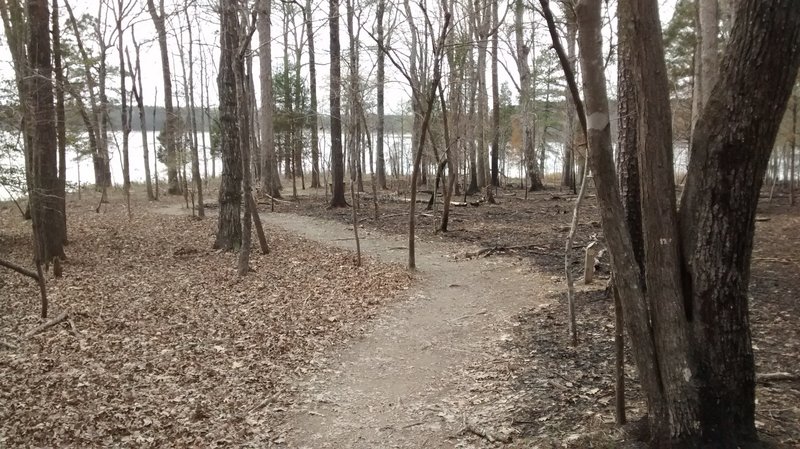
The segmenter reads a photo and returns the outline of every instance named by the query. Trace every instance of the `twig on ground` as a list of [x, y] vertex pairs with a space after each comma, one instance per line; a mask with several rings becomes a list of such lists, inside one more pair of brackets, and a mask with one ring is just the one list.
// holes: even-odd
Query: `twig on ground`
[[494, 433], [485, 428], [480, 427], [472, 423], [466, 422], [464, 429], [465, 431], [486, 439], [491, 442], [495, 442], [498, 441], [506, 444], [511, 443], [512, 439], [510, 435]]
[[25, 334], [23, 338], [28, 338], [32, 336], [50, 328], [58, 324], [68, 320], [68, 312], [64, 311], [57, 316], [53, 319], [33, 329]]
[[[262, 193], [262, 195], [263, 195], [270, 199], [270, 201], [292, 204], [292, 201], [289, 201], [281, 199], [275, 198], [266, 193]], [[262, 202], [258, 202], [258, 204], [263, 205], [268, 205], [272, 203], [270, 203]]]
[[406, 429], [414, 427], [425, 424], [424, 420], [423, 421], [417, 422], [405, 425], [401, 428]]
[[39, 279], [38, 274], [32, 271], [14, 263], [6, 260], [0, 259], [0, 266], [7, 268], [38, 281]]

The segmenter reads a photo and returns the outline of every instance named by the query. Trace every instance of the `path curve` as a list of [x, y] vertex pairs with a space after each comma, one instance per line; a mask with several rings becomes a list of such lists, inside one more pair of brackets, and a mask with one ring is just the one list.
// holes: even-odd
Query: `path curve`
[[[409, 290], [399, 293], [405, 297], [380, 311], [364, 335], [349, 346], [333, 352], [322, 364], [323, 368], [315, 371], [296, 385], [299, 398], [287, 412], [287, 422], [280, 431], [289, 448], [456, 448], [463, 425], [463, 418], [457, 415], [458, 404], [469, 389], [471, 397], [480, 396], [480, 391], [474, 391], [474, 380], [462, 376], [471, 364], [486, 363], [499, 344], [512, 333], [512, 317], [526, 309], [548, 303], [546, 289], [552, 285], [550, 278], [533, 270], [529, 264], [510, 258], [495, 257], [474, 259], [456, 258], [477, 247], [464, 244], [418, 241], [417, 245], [415, 281]], [[278, 227], [326, 245], [355, 250], [352, 226], [344, 223], [286, 213], [260, 213], [265, 230]], [[362, 251], [383, 261], [407, 264], [407, 237], [386, 235], [374, 230], [360, 229]]]

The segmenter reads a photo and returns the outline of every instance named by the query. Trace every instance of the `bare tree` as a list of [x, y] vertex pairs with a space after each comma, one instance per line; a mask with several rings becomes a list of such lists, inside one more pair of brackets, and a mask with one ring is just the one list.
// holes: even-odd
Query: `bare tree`
[[79, 108], [82, 112], [89, 136], [95, 175], [95, 184], [98, 189], [102, 189], [105, 197], [105, 189], [111, 185], [111, 176], [106, 136], [102, 132], [101, 125], [103, 112], [102, 101], [98, 92], [99, 86], [92, 65], [92, 61], [84, 44], [82, 34], [78, 27], [78, 23], [74, 15], [69, 1], [64, 1], [68, 13], [70, 26], [74, 35], [83, 67], [91, 114], [87, 113], [87, 108], [82, 106], [83, 101], [79, 93], [70, 89], [69, 92], [75, 101], [79, 103]]
[[534, 121], [533, 83], [533, 79], [528, 61], [532, 46], [527, 44], [524, 38], [524, 28], [523, 24], [525, 8], [524, 0], [515, 0], [515, 23], [514, 27], [516, 48], [515, 58], [520, 78], [520, 125], [522, 136], [522, 144], [523, 154], [526, 164], [526, 173], [529, 180], [528, 188], [532, 191], [543, 189], [543, 184], [536, 163], [536, 125]]
[[[199, 217], [204, 217], [203, 180], [200, 175], [198, 145], [198, 129], [196, 116], [194, 82], [194, 56], [193, 49], [194, 45], [192, 21], [189, 15], [189, 10], [190, 4], [188, 0], [184, 1], [184, 11], [186, 23], [186, 29], [188, 33], [188, 77], [186, 91], [188, 97], [187, 106], [189, 109], [188, 117], [192, 133], [191, 153], [192, 175], [194, 185], [197, 195], [197, 208]], [[186, 71], [184, 71], [184, 78], [186, 78]], [[183, 55], [181, 51], [181, 59], [183, 59]]]
[[126, 72], [124, 44], [124, 31], [123, 22], [131, 11], [135, 3], [122, 0], [116, 0], [114, 11], [120, 75], [120, 88], [121, 104], [120, 111], [121, 117], [120, 121], [122, 129], [122, 143], [123, 188], [126, 199], [126, 205], [129, 219], [131, 215], [130, 198], [130, 190], [131, 186], [130, 177], [129, 144], [129, 138], [131, 130], [131, 126], [130, 117], [132, 110], [128, 103], [128, 94], [126, 86], [126, 80], [129, 74]]
[[134, 45], [135, 53], [135, 67], [131, 63], [130, 56], [126, 53], [129, 70], [132, 74], [133, 79], [132, 93], [137, 105], [142, 138], [143, 158], [145, 174], [145, 181], [147, 196], [149, 200], [155, 200], [151, 178], [147, 132], [146, 117], [143, 98], [142, 83], [142, 73], [140, 55], [140, 45], [137, 41], [135, 35], [134, 26], [131, 29], [131, 37]]
[[177, 163], [176, 124], [178, 117], [175, 112], [173, 104], [173, 93], [169, 57], [169, 49], [167, 41], [166, 16], [164, 5], [164, 0], [159, 0], [158, 10], [153, 0], [147, 0], [147, 7], [155, 26], [161, 55], [162, 75], [164, 87], [164, 101], [166, 113], [166, 119], [164, 132], [166, 143], [166, 150], [168, 193], [172, 195], [181, 194], [181, 189], [178, 179]]

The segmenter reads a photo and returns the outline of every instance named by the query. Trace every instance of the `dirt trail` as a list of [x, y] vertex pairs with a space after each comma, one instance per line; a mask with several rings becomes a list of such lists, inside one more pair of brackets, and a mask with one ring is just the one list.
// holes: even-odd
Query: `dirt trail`
[[[511, 318], [522, 310], [545, 302], [546, 289], [552, 282], [548, 277], [508, 258], [493, 257], [470, 260], [455, 257], [475, 248], [461, 245], [417, 241], [415, 283], [405, 294], [406, 299], [386, 308], [372, 323], [364, 336], [350, 346], [334, 353], [296, 387], [299, 399], [288, 412], [287, 424], [282, 430], [287, 446], [299, 448], [435, 448], [456, 447], [465, 417], [458, 414], [468, 391], [470, 397], [480, 396], [481, 391], [474, 391], [474, 379], [464, 377], [463, 372], [473, 364], [488, 363], [488, 356], [511, 332]], [[276, 226], [327, 245], [355, 250], [352, 227], [344, 224], [291, 214], [261, 213], [266, 231]], [[407, 260], [407, 239], [361, 229], [361, 248], [364, 253], [387, 261], [405, 264]]]
[[[361, 340], [329, 358], [326, 368], [310, 377], [297, 387], [301, 397], [296, 409], [292, 410], [286, 439], [290, 447], [325, 448], [453, 447], [463, 425], [461, 417], [452, 415], [453, 405], [472, 383], [470, 379], [460, 379], [457, 374], [467, 365], [479, 362], [510, 330], [509, 319], [524, 308], [541, 303], [544, 295], [536, 287], [548, 284], [550, 280], [501, 258], [454, 261], [454, 256], [465, 251], [464, 245], [417, 242], [417, 281], [408, 293], [408, 299], [388, 308], [375, 322], [372, 328]], [[355, 249], [351, 228], [340, 223], [287, 214], [262, 214], [266, 226], [279, 226], [325, 244]], [[363, 236], [361, 244], [364, 253], [389, 261], [404, 263], [407, 259], [407, 240], [374, 232]]]

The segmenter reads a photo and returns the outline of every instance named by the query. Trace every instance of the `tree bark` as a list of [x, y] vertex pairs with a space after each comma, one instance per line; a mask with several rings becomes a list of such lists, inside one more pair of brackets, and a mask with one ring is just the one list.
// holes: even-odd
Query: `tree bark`
[[344, 158], [342, 148], [341, 99], [341, 56], [339, 34], [339, 0], [329, 0], [330, 51], [331, 62], [330, 69], [330, 99], [331, 129], [332, 193], [330, 207], [346, 207], [344, 176]]
[[64, 230], [65, 222], [62, 213], [57, 163], [58, 158], [53, 89], [50, 40], [50, 14], [47, 0], [27, 0], [27, 16], [28, 34], [27, 55], [28, 61], [25, 80], [25, 92], [20, 92], [20, 98], [24, 100], [26, 130], [27, 138], [31, 143], [32, 182], [29, 194], [34, 238], [35, 260], [37, 264], [48, 264], [55, 258], [64, 258]]
[[686, 187], [681, 201], [680, 218], [683, 256], [691, 292], [692, 315], [700, 379], [701, 420], [706, 441], [718, 441], [732, 445], [755, 438], [754, 414], [755, 378], [749, 327], [748, 289], [756, 207], [763, 178], [779, 125], [800, 66], [800, 8], [793, 0], [741, 0], [717, 82], [710, 94], [710, 99], [698, 121], [693, 138]]
[[253, 214], [259, 213], [252, 208], [251, 194], [250, 143], [250, 126], [252, 109], [249, 104], [249, 85], [248, 76], [252, 76], [252, 72], [245, 74], [245, 59], [249, 52], [251, 35], [243, 33], [244, 34], [237, 43], [237, 49], [233, 64], [234, 77], [236, 84], [236, 98], [239, 146], [241, 158], [242, 182], [242, 193], [245, 199], [241, 235], [242, 233], [241, 247], [238, 260], [238, 274], [244, 277], [250, 270], [249, 262], [251, 247]]
[[790, 0], [742, 0], [719, 78], [695, 128], [686, 186], [677, 217], [673, 197], [662, 192], [674, 190], [673, 172], [662, 168], [672, 166], [670, 118], [657, 4], [656, 0], [632, 0], [633, 28], [633, 68], [642, 201], [649, 205], [643, 212], [644, 248], [646, 295], [639, 286], [641, 278], [623, 208], [614, 179], [600, 31], [600, 1], [582, 0], [577, 9], [588, 120], [590, 157], [606, 235], [635, 359], [648, 400], [654, 447], [736, 447], [755, 439], [754, 412], [755, 375], [749, 328], [747, 291], [758, 195], [780, 121], [800, 64], [800, 49], [795, 44], [800, 36], [800, 9]]
[[220, 35], [220, 61], [218, 77], [220, 134], [220, 147], [223, 164], [219, 194], [219, 204], [218, 227], [214, 248], [228, 250], [238, 250], [242, 245], [241, 200], [242, 167], [239, 136], [239, 124], [237, 118], [237, 84], [234, 70], [239, 42], [239, 25], [236, 0], [223, 0], [220, 5], [221, 24]]
[[640, 182], [641, 204], [647, 204], [641, 210], [645, 266], [660, 268], [645, 270], [644, 276], [665, 402], [664, 407], [651, 403], [651, 430], [656, 439], [686, 441], [694, 445], [699, 435], [697, 390], [689, 382], [698, 374], [691, 361], [691, 344], [683, 291], [682, 267], [679, 243], [675, 195], [663, 195], [675, 191], [673, 170], [663, 170], [673, 166], [672, 129], [669, 90], [657, 2], [653, 0], [632, 1], [635, 36], [631, 41], [638, 125], [637, 134], [638, 158], [640, 177], [648, 182]]

